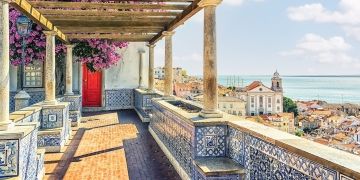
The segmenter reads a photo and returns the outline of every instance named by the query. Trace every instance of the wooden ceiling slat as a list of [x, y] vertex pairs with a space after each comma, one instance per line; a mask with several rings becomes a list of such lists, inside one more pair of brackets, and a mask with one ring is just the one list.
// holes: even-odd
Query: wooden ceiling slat
[[[198, 3], [202, 0], [195, 0], [191, 5], [178, 16], [169, 24], [165, 30], [166, 31], [171, 31], [175, 30], [178, 26], [182, 25], [187, 20], [203, 9], [202, 7], [198, 6]], [[152, 44], [156, 43], [158, 41], [163, 38], [162, 32], [160, 32], [152, 39], [151, 39], [149, 43]]]
[[85, 9], [149, 9], [170, 10], [182, 10], [186, 9], [189, 4], [141, 4], [119, 3], [110, 3], [88, 2], [62, 2], [42, 1], [34, 1], [30, 3], [37, 8], [64, 8]]
[[64, 16], [115, 16], [136, 17], [157, 16], [176, 16], [182, 13], [177, 11], [159, 12], [153, 12], [133, 11], [110, 11], [90, 10], [75, 10], [49, 9], [41, 9], [39, 10], [42, 14], [47, 15], [58, 15], [59, 17]]
[[121, 41], [148, 41], [154, 36], [152, 35], [132, 34], [129, 35], [117, 34], [69, 34], [68, 37], [70, 39], [107, 39]]
[[147, 22], [168, 22], [168, 23], [175, 19], [175, 17], [166, 17], [168, 16], [163, 17], [159, 16], [160, 17], [126, 17], [106, 16], [62, 16], [62, 17], [51, 15], [47, 15], [47, 18], [51, 21], [57, 21], [61, 20], [66, 21], [70, 20], [75, 21], [128, 21]]
[[118, 27], [125, 26], [165, 26], [169, 23], [165, 22], [156, 22], [146, 21], [142, 22], [134, 21], [61, 21], [57, 20], [55, 21], [51, 21], [58, 26], [67, 27], [81, 27], [85, 26], [90, 27], [107, 27], [120, 26]]
[[120, 33], [156, 33], [160, 32], [163, 28], [162, 26], [144, 26], [140, 27], [136, 26], [130, 26], [116, 27], [118, 26], [110, 27], [86, 27], [88, 26], [79, 27], [73, 28], [75, 27], [63, 27], [59, 26], [58, 28], [62, 30], [65, 33]]

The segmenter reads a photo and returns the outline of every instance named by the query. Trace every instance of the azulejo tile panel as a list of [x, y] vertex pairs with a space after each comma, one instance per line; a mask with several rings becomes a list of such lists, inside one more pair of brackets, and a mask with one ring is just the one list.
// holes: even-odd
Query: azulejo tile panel
[[36, 159], [37, 153], [36, 154], [37, 146], [37, 130], [35, 130], [20, 141], [20, 155], [19, 162], [20, 166], [19, 171], [22, 178], [22, 179], [27, 180], [35, 180], [37, 175], [37, 163]]
[[228, 139], [229, 145], [228, 156], [245, 167], [247, 171], [246, 173], [247, 179], [321, 179], [326, 180], [331, 179], [335, 180], [344, 179], [345, 176], [335, 170], [329, 168], [325, 165], [319, 164], [301, 156], [288, 151], [282, 148], [253, 136], [235, 129], [229, 126], [229, 131]]
[[132, 89], [114, 89], [112, 90], [105, 90], [105, 103], [106, 109], [110, 109], [108, 110], [115, 109], [130, 109], [134, 107], [134, 90]]
[[42, 115], [41, 128], [44, 129], [49, 129], [63, 127], [63, 119], [67, 118], [63, 116], [67, 113], [64, 113], [65, 109], [43, 109], [42, 111]]
[[194, 127], [188, 124], [183, 121], [178, 117], [169, 112], [165, 109], [155, 104], [153, 110], [153, 115], [150, 121], [150, 127], [152, 128], [159, 138], [171, 153], [173, 157], [177, 160], [180, 165], [190, 177], [193, 177], [193, 166], [192, 162], [193, 158], [193, 147]]
[[48, 135], [40, 135], [39, 134], [37, 143], [39, 147], [54, 146], [60, 146], [62, 142], [62, 140], [65, 138], [62, 138], [60, 134], [50, 134]]
[[0, 140], [0, 177], [6, 177], [13, 176], [17, 176], [19, 172], [18, 173], [19, 153], [19, 140]]
[[203, 157], [207, 156], [208, 157], [224, 157], [226, 154], [226, 142], [227, 130], [227, 126], [207, 126], [205, 127], [196, 127], [195, 134], [196, 132], [196, 156]]
[[69, 110], [70, 111], [81, 111], [82, 107], [82, 99], [80, 95], [75, 95], [77, 96], [64, 96], [63, 102], [64, 100], [64, 102], [68, 102], [70, 103]]

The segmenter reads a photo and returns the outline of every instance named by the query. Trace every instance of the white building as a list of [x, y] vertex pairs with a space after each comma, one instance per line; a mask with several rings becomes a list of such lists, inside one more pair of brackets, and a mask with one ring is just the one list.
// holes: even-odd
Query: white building
[[[183, 74], [184, 71], [183, 68], [177, 67], [175, 68], [173, 68], [173, 78], [175, 82], [183, 82], [184, 79]], [[155, 74], [154, 78], [157, 79], [163, 80], [165, 77], [165, 68], [163, 67], [156, 67], [154, 70]]]
[[235, 97], [227, 96], [220, 96], [218, 99], [218, 109], [229, 114], [235, 115], [238, 116], [245, 116], [246, 114], [246, 102], [243, 100]]
[[256, 115], [269, 114], [275, 114], [283, 112], [283, 97], [282, 80], [278, 72], [276, 71], [271, 79], [272, 83], [271, 88], [267, 87], [263, 83], [259, 81], [255, 81], [250, 84], [244, 88], [236, 89], [235, 96], [246, 101], [246, 114], [252, 116]]

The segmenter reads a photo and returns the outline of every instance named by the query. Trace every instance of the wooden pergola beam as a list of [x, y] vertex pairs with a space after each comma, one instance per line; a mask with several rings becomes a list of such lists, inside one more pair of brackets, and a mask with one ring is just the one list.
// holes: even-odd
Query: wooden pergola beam
[[110, 27], [119, 26], [117, 27], [126, 26], [165, 26], [169, 23], [165, 22], [157, 22], [145, 21], [141, 22], [135, 21], [62, 21], [58, 20], [54, 21], [51, 21], [58, 26], [67, 27], [75, 27], [73, 28], [86, 26], [89, 27]]
[[37, 8], [61, 8], [82, 9], [149, 9], [170, 10], [182, 10], [186, 9], [189, 4], [141, 4], [119, 3], [110, 3], [88, 2], [62, 2], [42, 1], [34, 1], [30, 3]]
[[182, 13], [180, 12], [182, 11], [172, 11], [162, 12], [164, 11], [158, 12], [154, 12], [134, 11], [115, 11], [95, 10], [73, 10], [53, 9], [41, 9], [39, 10], [42, 14], [47, 15], [68, 16], [109, 16], [136, 17], [157, 16], [176, 16]]
[[62, 16], [60, 17], [56, 15], [47, 15], [47, 18], [52, 21], [97, 21], [128, 21], [147, 22], [170, 22], [176, 18], [174, 17], [169, 17], [167, 16], [163, 17], [159, 16], [153, 17], [127, 17], [107, 16]]
[[71, 39], [106, 39], [119, 41], [123, 41], [140, 42], [148, 42], [154, 35], [133, 34], [126, 35], [120, 34], [68, 34], [68, 38]]
[[[198, 6], [198, 3], [202, 0], [195, 0], [191, 5], [178, 16], [167, 26], [164, 31], [172, 31], [182, 24], [184, 24], [184, 22], [193, 16], [201, 10], [202, 10], [202, 7]], [[149, 41], [150, 44], [154, 44], [158, 41], [162, 39], [163, 37], [162, 30], [162, 32], [159, 32], [154, 38]]]
[[65, 34], [70, 33], [157, 33], [163, 30], [163, 27], [161, 26], [124, 26], [120, 27], [116, 26], [112, 27], [90, 27], [86, 26], [80, 27], [73, 28], [75, 27], [63, 27], [59, 26], [59, 30], [60, 28]]
[[54, 31], [57, 33], [57, 37], [62, 41], [66, 43], [68, 42], [66, 35], [63, 33], [49, 20], [40, 12], [36, 9], [26, 0], [12, 0], [14, 1], [10, 1], [10, 4], [15, 8], [24, 14], [29, 18], [39, 25], [45, 30], [50, 31]]

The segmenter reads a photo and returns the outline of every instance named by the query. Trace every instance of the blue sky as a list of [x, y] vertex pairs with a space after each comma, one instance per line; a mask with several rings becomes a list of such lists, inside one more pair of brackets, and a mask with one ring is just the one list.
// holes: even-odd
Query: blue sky
[[[217, 41], [218, 75], [270, 75], [277, 69], [282, 75], [310, 75], [323, 74], [345, 75], [360, 74], [360, 0], [303, 0], [299, 1], [289, 0], [225, 0], [217, 9]], [[190, 74], [195, 75], [202, 74], [203, 32], [203, 14], [199, 13], [176, 30], [173, 40], [173, 50], [174, 66], [179, 66], [187, 69]], [[160, 41], [156, 46], [155, 55], [155, 66], [162, 66], [164, 62], [164, 42]]]

